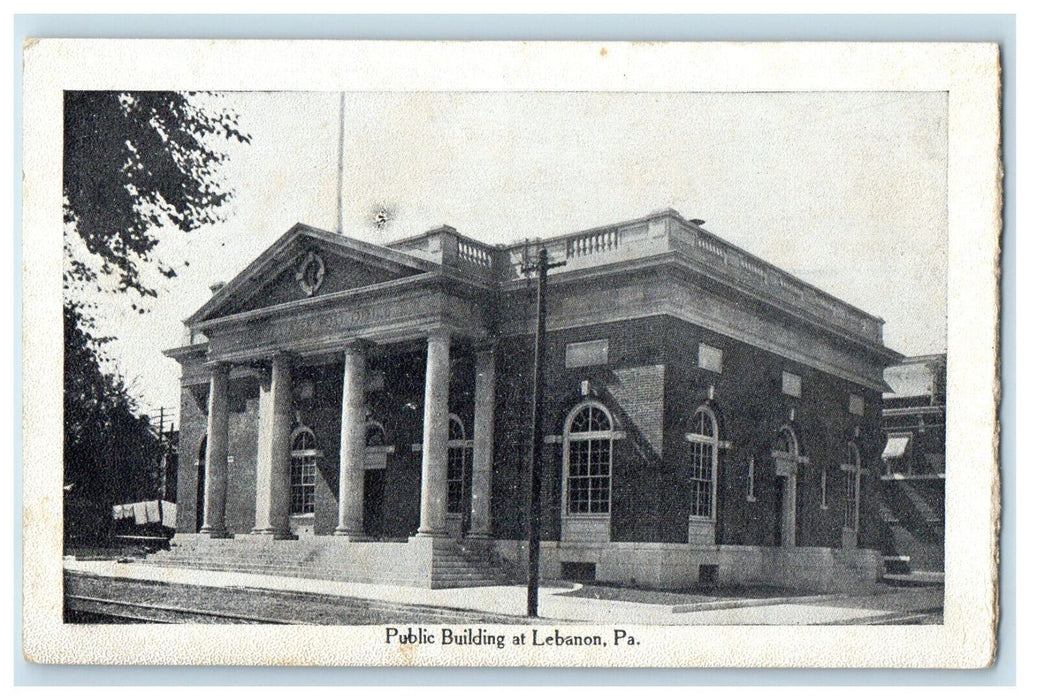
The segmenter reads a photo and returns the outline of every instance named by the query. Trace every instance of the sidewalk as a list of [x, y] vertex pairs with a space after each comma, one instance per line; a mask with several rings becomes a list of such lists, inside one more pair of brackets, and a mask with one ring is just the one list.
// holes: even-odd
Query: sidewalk
[[[680, 606], [576, 597], [561, 595], [573, 591], [580, 584], [546, 584], [540, 587], [540, 618], [562, 621], [609, 624], [618, 623], [676, 625], [712, 625], [745, 624], [753, 625], [865, 623], [870, 620], [880, 621], [891, 614], [931, 610], [942, 606], [943, 588], [915, 588], [895, 589], [873, 596], [841, 596], [829, 595], [789, 598], [732, 600], [714, 601]], [[526, 607], [526, 588], [520, 585], [431, 590], [397, 586], [271, 576], [245, 573], [179, 569], [110, 561], [82, 561], [66, 558], [64, 564], [67, 570], [108, 577], [207, 586], [255, 588], [377, 600], [394, 603], [479, 611], [507, 615], [524, 615]]]

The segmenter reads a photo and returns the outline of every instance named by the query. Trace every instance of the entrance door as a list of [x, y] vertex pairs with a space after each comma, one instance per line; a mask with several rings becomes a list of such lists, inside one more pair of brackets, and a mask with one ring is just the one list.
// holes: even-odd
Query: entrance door
[[371, 469], [364, 472], [364, 508], [363, 525], [365, 534], [375, 537], [381, 536], [384, 532], [385, 469]]
[[365, 534], [376, 538], [386, 535], [385, 520], [385, 496], [389, 456], [395, 451], [392, 446], [387, 445], [387, 436], [384, 426], [376, 421], [369, 421], [366, 426], [365, 441], [363, 502], [364, 506], [363, 527]]
[[780, 497], [778, 502], [779, 510], [777, 519], [778, 523], [779, 541], [782, 547], [795, 547], [797, 543], [798, 513], [797, 499], [798, 481], [795, 467], [791, 467], [789, 473], [779, 475], [778, 481]]
[[795, 547], [797, 543], [797, 516], [799, 453], [798, 441], [790, 426], [785, 426], [780, 431], [772, 452], [777, 480], [779, 485], [780, 498], [779, 503], [780, 510], [777, 520], [781, 547]]
[[207, 436], [202, 439], [196, 463], [197, 469], [196, 496], [196, 532], [200, 531], [204, 524], [204, 511], [205, 489], [206, 467]]
[[447, 529], [451, 536], [459, 538], [466, 534], [469, 526], [471, 506], [471, 463], [472, 441], [468, 439], [464, 425], [457, 415], [449, 414], [447, 481]]

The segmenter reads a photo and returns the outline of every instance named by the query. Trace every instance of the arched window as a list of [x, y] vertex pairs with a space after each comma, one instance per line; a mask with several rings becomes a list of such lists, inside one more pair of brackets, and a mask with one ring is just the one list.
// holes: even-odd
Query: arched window
[[611, 478], [614, 432], [612, 419], [605, 407], [597, 402], [588, 402], [577, 407], [570, 415], [565, 427], [564, 446], [566, 481], [566, 515], [606, 515], [610, 512], [611, 492]]
[[449, 420], [447, 478], [447, 513], [452, 514], [460, 514], [464, 512], [465, 490], [465, 480], [470, 447], [463, 424], [458, 416], [450, 413]]
[[692, 431], [685, 437], [690, 443], [691, 456], [690, 467], [691, 506], [690, 515], [694, 518], [714, 519], [715, 515], [715, 498], [718, 446], [718, 431], [715, 416], [709, 408], [702, 406], [695, 412], [692, 422]]
[[292, 438], [291, 467], [290, 477], [291, 515], [302, 515], [314, 513], [314, 506], [317, 460], [319, 454], [314, 434], [309, 428], [300, 427], [295, 432]]
[[854, 442], [847, 442], [846, 449], [842, 467], [845, 473], [846, 480], [845, 485], [845, 504], [844, 527], [849, 530], [857, 531], [859, 524], [860, 490], [860, 453]]

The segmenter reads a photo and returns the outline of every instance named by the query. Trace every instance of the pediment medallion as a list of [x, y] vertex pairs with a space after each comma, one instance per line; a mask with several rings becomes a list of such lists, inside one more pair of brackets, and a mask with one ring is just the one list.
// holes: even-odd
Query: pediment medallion
[[317, 252], [310, 250], [303, 256], [297, 268], [296, 279], [303, 292], [308, 296], [313, 296], [320, 288], [324, 281], [326, 267], [323, 259]]

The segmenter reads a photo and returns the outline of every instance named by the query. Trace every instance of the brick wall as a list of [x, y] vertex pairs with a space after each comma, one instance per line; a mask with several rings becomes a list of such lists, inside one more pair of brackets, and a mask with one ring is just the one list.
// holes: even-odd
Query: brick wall
[[[561, 437], [567, 417], [572, 409], [587, 399], [598, 400], [608, 407], [625, 438], [614, 442], [611, 535], [612, 541], [654, 541], [658, 538], [659, 480], [662, 467], [664, 368], [660, 362], [662, 330], [660, 319], [652, 318], [622, 323], [594, 325], [548, 333], [544, 374], [544, 434]], [[527, 336], [503, 338], [498, 354], [497, 425], [492, 507], [494, 534], [506, 538], [520, 538], [526, 535], [525, 519], [532, 359], [532, 339]], [[562, 446], [558, 441], [544, 446], [543, 496], [543, 539], [559, 539], [561, 526]], [[567, 343], [608, 339], [608, 366], [566, 368], [564, 361]], [[584, 397], [580, 385], [587, 380], [590, 394]]]
[[[606, 404], [628, 435], [615, 443], [611, 541], [687, 542], [690, 506], [689, 451], [685, 438], [697, 407], [707, 403], [719, 418], [721, 438], [732, 446], [720, 452], [717, 503], [717, 542], [722, 544], [779, 545], [780, 491], [771, 452], [780, 427], [790, 422], [790, 409], [795, 409], [793, 425], [808, 463], [799, 469], [797, 541], [804, 546], [841, 547], [845, 482], [844, 472], [839, 469], [847, 440], [857, 441], [865, 468], [878, 463], [880, 394], [676, 319], [662, 316], [551, 332], [548, 336], [544, 413], [546, 434], [561, 436], [568, 412], [586, 398], [580, 392], [581, 381], [588, 380], [595, 399]], [[493, 519], [495, 535], [504, 538], [525, 537], [526, 470], [532, 342], [528, 336], [504, 338], [498, 357], [500, 381], [497, 390], [497, 447], [494, 469]], [[546, 444], [543, 492], [545, 540], [560, 537], [562, 444]], [[608, 338], [610, 363], [605, 367], [565, 368], [565, 344]], [[873, 546], [878, 534], [868, 521], [875, 519], [874, 473], [862, 476], [860, 546]], [[697, 367], [699, 341], [723, 350], [723, 371], [719, 374]], [[802, 379], [802, 396], [797, 398], [782, 394], [782, 371], [797, 373]], [[849, 393], [865, 397], [865, 416], [849, 414]], [[748, 458], [755, 458], [755, 502], [748, 501]], [[821, 508], [821, 468], [826, 470], [827, 508]]]
[[[844, 472], [839, 469], [847, 441], [853, 440], [859, 445], [864, 466], [876, 464], [879, 393], [675, 319], [667, 336], [669, 340], [666, 402], [668, 467], [664, 474], [665, 516], [661, 525], [663, 541], [683, 541], [689, 510], [687, 448], [682, 436], [691, 430], [691, 420], [697, 408], [707, 403], [718, 417], [722, 440], [731, 443], [729, 448], [720, 450], [717, 502], [717, 543], [739, 545], [780, 545], [781, 488], [771, 453], [781, 427], [790, 424], [798, 437], [800, 453], [810, 461], [800, 466], [797, 491], [797, 543], [803, 546], [841, 546], [845, 484]], [[697, 367], [698, 345], [701, 341], [723, 350], [723, 365], [721, 374]], [[799, 398], [782, 393], [782, 371], [800, 375], [802, 391]], [[862, 522], [872, 510], [868, 475], [862, 479]], [[849, 413], [850, 392], [865, 397], [865, 416], [856, 416]], [[749, 459], [754, 459], [755, 500], [749, 500]], [[826, 470], [826, 508], [822, 508], [822, 470]], [[709, 398], [709, 386], [713, 386], [713, 400]]]

